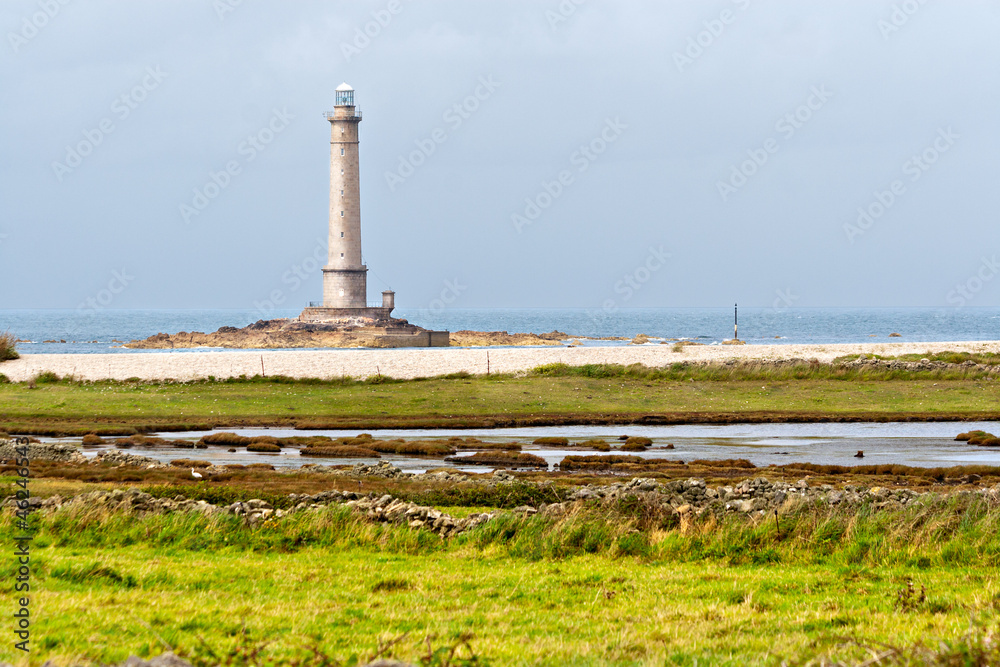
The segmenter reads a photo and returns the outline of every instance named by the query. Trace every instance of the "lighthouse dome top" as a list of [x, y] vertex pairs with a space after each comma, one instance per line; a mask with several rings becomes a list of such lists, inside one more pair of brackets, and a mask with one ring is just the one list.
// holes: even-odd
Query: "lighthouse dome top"
[[335, 106], [340, 107], [347, 106], [351, 107], [355, 106], [354, 97], [354, 89], [346, 83], [344, 83], [337, 87], [335, 98], [336, 96]]

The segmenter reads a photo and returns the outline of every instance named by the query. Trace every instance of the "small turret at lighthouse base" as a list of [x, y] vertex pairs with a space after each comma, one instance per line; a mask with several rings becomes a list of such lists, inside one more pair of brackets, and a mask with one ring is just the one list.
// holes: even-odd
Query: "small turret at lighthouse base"
[[392, 318], [394, 292], [385, 292], [383, 296], [383, 307], [349, 308], [329, 308], [318, 306], [306, 308], [292, 326], [286, 325], [283, 329], [329, 334], [342, 333], [352, 341], [362, 341], [361, 346], [384, 348], [419, 347], [450, 347], [450, 335], [449, 331], [432, 331], [410, 324], [407, 320]]

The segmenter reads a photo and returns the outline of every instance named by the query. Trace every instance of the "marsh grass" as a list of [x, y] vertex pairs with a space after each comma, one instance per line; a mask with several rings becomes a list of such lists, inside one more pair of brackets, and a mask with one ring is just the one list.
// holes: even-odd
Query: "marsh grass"
[[304, 448], [300, 451], [300, 455], [306, 457], [341, 458], [376, 459], [381, 458], [379, 453], [372, 449], [361, 447], [332, 445], [328, 446], [312, 446]]
[[0, 385], [0, 402], [6, 408], [0, 420], [0, 430], [22, 435], [79, 436], [92, 432], [104, 436], [154, 432], [246, 428], [261, 426], [303, 429], [486, 428], [524, 426], [598, 424], [642, 424], [848, 421], [985, 420], [996, 419], [1000, 385], [994, 377], [961, 367], [951, 374], [962, 379], [943, 380], [941, 372], [909, 374], [905, 371], [879, 372], [809, 364], [795, 367], [705, 367], [681, 364], [665, 368], [594, 366], [575, 368], [554, 366], [521, 376], [476, 377], [461, 381], [441, 379], [373, 385], [301, 381], [292, 385], [246, 382], [150, 383], [69, 382]]
[[281, 453], [281, 447], [276, 444], [273, 444], [265, 442], [260, 442], [258, 443], [251, 443], [246, 447], [246, 451], [257, 453]]
[[450, 457], [445, 459], [446, 462], [467, 465], [480, 465], [539, 468], [548, 469], [548, 464], [544, 458], [533, 454], [511, 451], [498, 451], [494, 450], [479, 452], [469, 455]]
[[[199, 665], [353, 664], [350, 655], [396, 657], [424, 664], [458, 664], [423, 660], [475, 633], [474, 650], [495, 665], [540, 663], [602, 665], [673, 664], [804, 664], [813, 659], [851, 665], [885, 652], [884, 664], [987, 665], [997, 655], [990, 628], [997, 619], [1000, 509], [976, 496], [937, 497], [893, 513], [805, 506], [782, 513], [780, 526], [739, 516], [671, 524], [654, 508], [632, 498], [602, 509], [583, 505], [561, 518], [503, 514], [468, 534], [446, 541], [425, 530], [371, 523], [345, 507], [335, 506], [250, 528], [236, 517], [186, 514], [137, 517], [77, 506], [34, 518], [37, 530], [33, 559], [44, 615], [39, 617], [37, 656], [84, 655], [99, 663], [120, 662], [131, 653], [147, 656], [162, 652], [161, 639]], [[13, 563], [0, 564], [0, 591], [9, 592]], [[898, 602], [912, 580], [914, 591], [927, 587], [924, 601], [916, 592], [904, 610]], [[79, 633], [82, 609], [86, 608], [88, 633]], [[2, 516], [0, 530], [12, 530], [12, 516]], [[983, 624], [966, 635], [970, 616]]]
[[[117, 545], [140, 544], [195, 551], [226, 547], [251, 551], [292, 551], [305, 548], [351, 546], [401, 553], [431, 552], [466, 547], [489, 553], [530, 560], [566, 558], [591, 554], [669, 562], [722, 562], [732, 565], [772, 563], [822, 563], [844, 567], [887, 565], [922, 567], [1000, 566], [1000, 509], [977, 495], [935, 496], [894, 511], [876, 511], [871, 504], [847, 509], [805, 505], [784, 511], [777, 526], [772, 516], [757, 521], [742, 515], [711, 516], [680, 522], [676, 515], [638, 497], [627, 497], [605, 508], [581, 505], [563, 517], [525, 516], [502, 513], [476, 530], [445, 542], [429, 531], [368, 522], [345, 506], [333, 505], [318, 512], [298, 513], [260, 528], [248, 528], [239, 517], [224, 515], [173, 514], [138, 517], [97, 507], [70, 506], [38, 521], [38, 535], [59, 547], [111, 548]], [[263, 498], [278, 507], [288, 507], [291, 501]], [[5, 514], [0, 527], [9, 529], [12, 519]], [[222, 504], [227, 500], [215, 495], [205, 500]]]
[[612, 449], [611, 445], [602, 439], [590, 439], [579, 443], [578, 447], [585, 449], [590, 449], [603, 452], [610, 452]]

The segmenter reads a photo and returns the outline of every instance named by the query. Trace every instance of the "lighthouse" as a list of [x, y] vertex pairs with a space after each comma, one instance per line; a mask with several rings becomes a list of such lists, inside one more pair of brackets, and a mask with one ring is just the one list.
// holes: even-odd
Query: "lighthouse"
[[367, 267], [363, 262], [360, 189], [360, 154], [359, 131], [362, 115], [355, 102], [355, 90], [346, 82], [336, 88], [334, 109], [324, 114], [330, 125], [330, 179], [327, 265], [323, 269], [323, 302], [310, 304], [298, 318], [298, 323], [314, 329], [319, 326], [323, 331], [339, 329], [364, 332], [375, 347], [429, 347], [448, 346], [450, 337], [448, 331], [431, 331], [409, 324], [406, 320], [394, 319], [391, 314], [395, 306], [395, 292], [389, 290], [382, 292], [382, 305], [369, 306], [367, 300]]
[[361, 238], [359, 126], [363, 116], [355, 103], [355, 90], [345, 82], [336, 89], [334, 110], [325, 115], [331, 126], [330, 191], [328, 262], [324, 270], [324, 308], [345, 309], [367, 309], [367, 267], [363, 264]]

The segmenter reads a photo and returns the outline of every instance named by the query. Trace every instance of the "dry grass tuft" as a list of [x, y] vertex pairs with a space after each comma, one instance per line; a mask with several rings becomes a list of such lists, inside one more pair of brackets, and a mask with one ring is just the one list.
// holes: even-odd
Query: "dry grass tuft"
[[590, 439], [579, 444], [578, 446], [582, 448], [603, 452], [608, 452], [612, 450], [611, 445], [602, 439]]
[[16, 349], [17, 339], [9, 330], [3, 333], [0, 333], [0, 362], [5, 361], [18, 359], [20, 356]]
[[265, 442], [256, 442], [248, 445], [245, 451], [259, 453], [281, 453], [281, 448], [276, 444], [272, 444]]
[[533, 441], [533, 445], [544, 446], [565, 447], [570, 445], [568, 438], [562, 437], [542, 437]]

